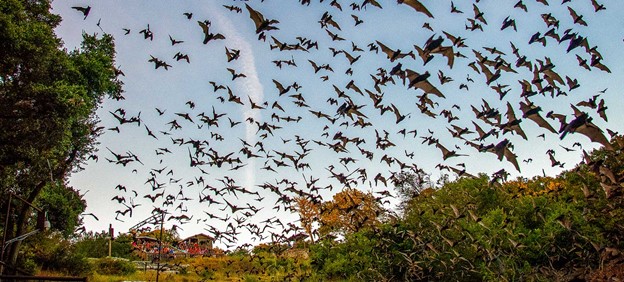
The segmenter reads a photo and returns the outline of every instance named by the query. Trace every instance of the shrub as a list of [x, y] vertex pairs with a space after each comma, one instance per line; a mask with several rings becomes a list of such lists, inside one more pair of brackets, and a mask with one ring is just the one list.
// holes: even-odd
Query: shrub
[[38, 234], [27, 241], [28, 243], [22, 250], [20, 256], [24, 258], [20, 263], [21, 267], [29, 272], [34, 273], [36, 268], [47, 271], [52, 271], [74, 276], [85, 275], [91, 272], [90, 265], [84, 256], [75, 252], [75, 248], [68, 240], [64, 238], [60, 232], [47, 232]]
[[125, 259], [105, 258], [101, 258], [99, 259], [95, 259], [91, 260], [93, 266], [93, 270], [99, 274], [110, 275], [120, 275], [120, 276], [132, 274], [137, 271], [135, 265], [131, 262]]

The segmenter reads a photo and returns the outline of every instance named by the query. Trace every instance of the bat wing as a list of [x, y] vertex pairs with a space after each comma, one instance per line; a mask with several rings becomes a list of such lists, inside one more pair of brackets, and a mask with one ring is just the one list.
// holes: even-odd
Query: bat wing
[[274, 79], [271, 81], [273, 81], [276, 87], [280, 92], [284, 91], [285, 88], [284, 88], [282, 84]]
[[441, 53], [441, 54], [447, 58], [447, 62], [448, 66], [452, 69], [454, 64], [455, 54], [453, 49], [450, 45], [449, 47], [443, 47]]
[[607, 149], [611, 150], [613, 149], [607, 138], [606, 138], [601, 129], [594, 124], [590, 122], [588, 122], [576, 128], [575, 132], [576, 132], [580, 133], [586, 136], [593, 142], [599, 143], [603, 145]]
[[550, 131], [553, 133], [557, 133], [555, 129], [542, 117], [538, 114], [534, 114], [527, 117], [529, 119], [536, 123], [537, 125]]
[[250, 7], [248, 4], [245, 5], [248, 11], [249, 11], [250, 17], [254, 23], [257, 29], [259, 28], [264, 20], [264, 16], [255, 10]]
[[204, 34], [208, 34], [209, 32], [209, 28], [207, 24], [201, 21], [197, 21], [199, 25], [202, 29], [204, 33]]
[[512, 121], [517, 119], [514, 112], [512, 105], [509, 103], [511, 102], [507, 102], [507, 109], [506, 116], [508, 120], [508, 121]]
[[438, 143], [436, 143], [436, 147], [441, 150], [444, 160], [449, 155], [450, 151], [442, 145]]
[[505, 148], [503, 152], [505, 159], [509, 162], [513, 164], [516, 169], [520, 172], [520, 168], [518, 163], [517, 161], [517, 157], [512, 151], [507, 148]]
[[435, 18], [434, 17], [431, 13], [420, 1], [416, 0], [405, 0], [400, 2], [399, 2], [407, 5], [411, 7], [417, 11], [423, 13], [429, 17], [431, 18]]
[[415, 84], [415, 88], [416, 87], [423, 90], [426, 94], [427, 93], [433, 94], [441, 98], [445, 98], [445, 95], [438, 89], [429, 82], [430, 81], [424, 80], [426, 81], [422, 81]]
[[381, 47], [381, 48], [384, 53], [390, 58], [392, 57], [395, 51], [391, 49], [382, 43], [378, 41], [375, 42]]

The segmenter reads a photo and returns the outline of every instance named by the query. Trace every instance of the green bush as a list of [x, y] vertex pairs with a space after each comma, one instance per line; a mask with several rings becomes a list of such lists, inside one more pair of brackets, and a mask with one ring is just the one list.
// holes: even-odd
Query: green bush
[[322, 274], [331, 279], [354, 279], [368, 273], [370, 270], [381, 266], [379, 261], [374, 255], [375, 251], [374, 249], [378, 244], [376, 237], [363, 231], [347, 235], [343, 243], [337, 243], [330, 240], [323, 240], [311, 246], [310, 253], [310, 257], [314, 271]]
[[[624, 246], [624, 197], [619, 190], [607, 195], [600, 183], [606, 179], [600, 170], [610, 170], [619, 179], [624, 179], [624, 160], [621, 150], [607, 151], [600, 150], [592, 153], [591, 158], [597, 163], [590, 166], [581, 164], [575, 169], [554, 177], [520, 178], [493, 185], [487, 175], [444, 182], [439, 188], [423, 190], [412, 198], [405, 198], [401, 216], [388, 219], [383, 223], [369, 230], [347, 234], [342, 241], [324, 240], [310, 246], [310, 262], [315, 276], [331, 281], [502, 281], [552, 281], [582, 279], [602, 275], [601, 265], [611, 263], [613, 269], [621, 268], [623, 259], [618, 259]], [[610, 277], [616, 277], [618, 272], [610, 271]], [[611, 261], [604, 261], [608, 254], [612, 255]]]
[[91, 260], [93, 266], [93, 270], [99, 274], [110, 275], [120, 275], [120, 276], [133, 274], [136, 270], [135, 265], [131, 262], [125, 259], [113, 258], [100, 258]]
[[80, 254], [76, 253], [74, 247], [69, 240], [65, 239], [60, 232], [47, 232], [38, 234], [28, 239], [25, 247], [21, 251], [20, 255], [23, 259], [19, 264], [22, 268], [34, 274], [34, 270], [38, 268], [42, 270], [58, 272], [74, 276], [86, 275], [90, 273], [91, 269], [89, 264], [85, 257]]

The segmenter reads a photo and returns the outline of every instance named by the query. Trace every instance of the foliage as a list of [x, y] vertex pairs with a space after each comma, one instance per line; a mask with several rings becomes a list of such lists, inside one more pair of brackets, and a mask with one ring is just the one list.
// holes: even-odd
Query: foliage
[[287, 244], [283, 244], [276, 242], [270, 242], [268, 243], [262, 243], [255, 246], [254, 247], [251, 252], [253, 254], [258, 255], [262, 253], [268, 253], [281, 254], [285, 251], [290, 248]]
[[[172, 243], [177, 243], [180, 239], [179, 235], [173, 230], [163, 229], [162, 238], [163, 243], [174, 244]], [[138, 236], [145, 236], [154, 238], [159, 239], [161, 235], [160, 230], [161, 229], [155, 229], [155, 230], [143, 232], [139, 233]]]
[[45, 187], [37, 201], [36, 205], [47, 212], [48, 219], [51, 223], [52, 228], [61, 231], [64, 236], [67, 237], [73, 234], [76, 227], [81, 224], [79, 217], [86, 207], [86, 202], [78, 192], [71, 187], [53, 184]]
[[136, 268], [134, 264], [126, 259], [112, 258], [100, 258], [91, 260], [91, 263], [95, 272], [100, 274], [111, 275], [128, 275], [132, 274], [136, 272]]
[[328, 279], [333, 280], [352, 279], [357, 280], [372, 280], [377, 276], [374, 269], [379, 269], [375, 264], [378, 260], [373, 256], [375, 252], [374, 249], [378, 244], [378, 238], [370, 235], [365, 231], [347, 234], [343, 243], [338, 243], [328, 239], [320, 241], [310, 248], [310, 255], [311, 265], [317, 274]]
[[621, 152], [623, 138], [618, 137], [612, 142], [614, 150], [601, 149], [588, 154], [584, 163], [556, 177], [519, 178], [493, 187], [486, 175], [447, 181], [438, 189], [427, 189], [408, 197], [402, 197], [406, 208], [402, 218], [387, 219], [381, 224], [349, 234], [342, 241], [324, 240], [310, 247], [310, 258], [314, 272], [330, 280], [437, 281], [455, 280], [478, 281], [486, 280], [543, 281], [586, 279], [607, 280], [613, 278], [622, 279], [623, 251], [624, 208], [621, 190], [624, 173], [624, 159]]
[[288, 255], [288, 251], [283, 251], [283, 245], [279, 244], [269, 245], [265, 244], [261, 244], [249, 252], [243, 249], [231, 252], [227, 255], [216, 257], [200, 257], [192, 258], [182, 261], [176, 263], [188, 265], [185, 270], [185, 272], [192, 275], [196, 275], [203, 279], [223, 281], [222, 280], [240, 281], [241, 280], [256, 281], [283, 281], [292, 278], [296, 280], [309, 276], [311, 269], [307, 257]]
[[[82, 256], [90, 258], [100, 258], [108, 256], [108, 231], [102, 231], [98, 233], [89, 232], [83, 234], [77, 238], [74, 244], [75, 246], [75, 251]], [[122, 234], [114, 238], [114, 239], [111, 243], [111, 256], [114, 257], [130, 259], [131, 257], [132, 245], [131, 247], [132, 240], [132, 236], [128, 234]]]
[[[101, 130], [96, 127], [97, 119], [94, 112], [105, 96], [121, 99], [121, 82], [117, 80], [114, 68], [115, 49], [112, 36], [107, 34], [100, 37], [84, 34], [81, 49], [69, 52], [63, 49], [61, 40], [53, 33], [61, 18], [50, 13], [50, 1], [29, 1], [7, 0], [0, 2], [0, 129], [0, 193], [6, 196], [10, 190], [33, 204], [45, 187], [64, 186], [68, 175], [80, 165], [94, 150], [95, 139]], [[30, 207], [14, 200], [9, 224], [4, 229], [10, 239], [26, 233], [30, 214]], [[7, 256], [10, 264], [16, 261], [20, 242], [10, 245]], [[61, 224], [58, 228], [70, 228], [73, 220]], [[8, 203], [4, 198], [0, 204], [0, 208], [5, 211]]]
[[405, 211], [409, 207], [409, 203], [419, 195], [420, 195], [422, 191], [435, 187], [431, 180], [430, 176], [419, 170], [418, 173], [402, 172], [398, 173], [394, 179], [393, 178], [393, 183], [396, 191], [401, 202], [399, 206], [399, 211]]
[[23, 265], [31, 266], [27, 268], [33, 273], [35, 267], [45, 271], [54, 271], [61, 274], [74, 276], [85, 275], [91, 271], [90, 266], [85, 257], [75, 251], [75, 246], [60, 233], [58, 232], [48, 232], [38, 234], [27, 241], [26, 246], [21, 251], [20, 259]]
[[314, 224], [319, 221], [320, 212], [320, 208], [318, 204], [316, 204], [307, 198], [302, 196], [295, 198], [296, 209], [299, 215], [300, 219], [300, 223], [305, 232], [307, 233], [313, 244], [315, 240], [314, 237]]
[[320, 218], [319, 219], [320, 225], [319, 232], [321, 236], [329, 234], [336, 235], [344, 235], [350, 233], [359, 231], [360, 229], [372, 227], [378, 223], [378, 217], [382, 214], [382, 209], [374, 197], [371, 193], [366, 193], [354, 188], [345, 188], [344, 190], [334, 195], [332, 200], [322, 203], [319, 209]]

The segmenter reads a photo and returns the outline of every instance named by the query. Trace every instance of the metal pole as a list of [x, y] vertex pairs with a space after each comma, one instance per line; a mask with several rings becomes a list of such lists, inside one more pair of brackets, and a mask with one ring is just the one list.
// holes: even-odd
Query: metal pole
[[159, 281], [160, 265], [162, 249], [162, 245], [163, 227], [165, 214], [162, 212], [161, 211], [160, 230], [159, 246], [158, 255], [157, 267], [156, 282], [158, 282]]

